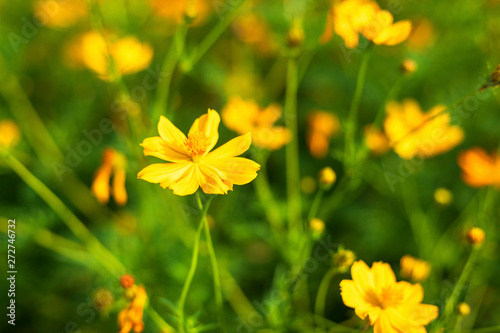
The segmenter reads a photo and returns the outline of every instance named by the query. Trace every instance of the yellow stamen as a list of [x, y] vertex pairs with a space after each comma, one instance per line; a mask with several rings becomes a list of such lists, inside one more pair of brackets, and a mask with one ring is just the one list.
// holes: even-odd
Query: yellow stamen
[[209, 145], [209, 141], [208, 137], [201, 133], [194, 132], [194, 133], [189, 134], [188, 138], [184, 141], [184, 145], [186, 148], [189, 155], [192, 156], [194, 162], [198, 161], [200, 156], [202, 156], [207, 152]]

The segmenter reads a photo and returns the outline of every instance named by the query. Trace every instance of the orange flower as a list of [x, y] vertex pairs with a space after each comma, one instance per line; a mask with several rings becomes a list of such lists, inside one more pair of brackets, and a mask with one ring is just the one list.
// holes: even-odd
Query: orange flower
[[225, 125], [230, 129], [241, 135], [251, 132], [252, 140], [255, 145], [268, 150], [276, 150], [281, 148], [291, 140], [291, 133], [287, 128], [280, 126], [274, 126], [274, 123], [282, 116], [282, 110], [280, 106], [276, 104], [271, 104], [266, 108], [262, 109], [253, 100], [244, 100], [239, 97], [231, 97], [222, 112], [222, 118]]
[[345, 305], [355, 309], [356, 315], [362, 319], [368, 318], [371, 325], [374, 325], [374, 333], [394, 333], [398, 332], [411, 333], [421, 333], [426, 332], [424, 327], [438, 316], [438, 309], [435, 305], [421, 304], [423, 297], [423, 289], [420, 284], [413, 284], [403, 281], [397, 282], [394, 273], [388, 264], [380, 262], [375, 262], [370, 269], [363, 261], [356, 261], [351, 268], [351, 273], [353, 280], [342, 280], [340, 284], [342, 299]]
[[391, 13], [385, 10], [381, 10], [379, 6], [375, 1], [369, 0], [348, 0], [340, 1], [336, 0], [331, 7], [328, 14], [325, 30], [320, 40], [323, 44], [327, 42], [332, 38], [334, 32], [343, 38], [347, 48], [354, 48], [358, 46], [359, 38], [359, 33], [361, 33], [369, 40], [378, 45], [395, 45], [400, 43], [407, 39], [411, 31], [411, 22], [407, 21], [401, 21], [393, 24], [393, 17]]
[[238, 38], [243, 42], [253, 46], [261, 55], [268, 55], [273, 53], [277, 49], [277, 45], [275, 41], [272, 37], [271, 32], [266, 22], [261, 17], [254, 13], [249, 12], [244, 14], [243, 14], [236, 19], [232, 26], [233, 30]]
[[473, 187], [482, 187], [492, 185], [500, 189], [500, 157], [496, 154], [489, 155], [486, 151], [478, 147], [476, 147], [463, 152], [459, 156], [458, 163], [462, 170], [462, 178], [465, 183]]
[[214, 194], [225, 194], [233, 188], [233, 184], [240, 185], [247, 184], [256, 178], [260, 165], [249, 159], [237, 157], [249, 149], [251, 142], [250, 133], [237, 137], [216, 149], [212, 151], [219, 138], [218, 129], [220, 118], [219, 114], [214, 110], [209, 109], [208, 113], [196, 119], [190, 129], [187, 137], [165, 117], [161, 116], [158, 126], [159, 136], [148, 138], [142, 143], [145, 156], [153, 156], [173, 163], [159, 163], [150, 165], [139, 172], [138, 178], [153, 183], [158, 183], [164, 188], [169, 188], [173, 190], [174, 194], [182, 196], [194, 194], [200, 186], [205, 193]]
[[385, 133], [391, 145], [399, 156], [404, 159], [410, 159], [416, 156], [423, 157], [431, 157], [446, 152], [462, 142], [464, 135], [463, 130], [459, 127], [450, 125], [450, 113], [442, 113], [447, 107], [439, 105], [433, 108], [427, 113], [423, 113], [416, 101], [407, 98], [403, 103], [389, 102], [386, 107], [387, 114], [384, 124]]
[[131, 296], [132, 300], [118, 315], [118, 319], [119, 333], [128, 333], [132, 330], [136, 333], [142, 332], [144, 329], [143, 314], [145, 305], [147, 300], [147, 296], [145, 288], [142, 285], [138, 286], [135, 285], [125, 291], [131, 292], [130, 291], [134, 292]]
[[320, 159], [325, 157], [328, 154], [331, 137], [338, 131], [340, 126], [338, 118], [332, 113], [321, 111], [312, 112], [308, 117], [308, 121], [307, 144], [312, 155], [316, 158]]
[[[102, 204], [106, 204], [109, 202], [110, 192], [112, 192], [116, 204], [122, 206], [126, 204], [127, 200], [127, 193], [125, 187], [125, 183], [126, 171], [125, 173], [126, 160], [124, 155], [111, 148], [108, 148], [103, 152], [101, 165], [96, 172], [91, 188], [92, 192]], [[113, 173], [114, 175], [112, 184], [110, 187], [110, 179]]]
[[154, 14], [164, 18], [174, 24], [182, 24], [187, 18], [195, 20], [191, 24], [196, 25], [202, 24], [205, 20], [210, 12], [211, 8], [210, 3], [206, 0], [174, 0], [176, 1], [168, 0], [148, 0], [153, 10]]

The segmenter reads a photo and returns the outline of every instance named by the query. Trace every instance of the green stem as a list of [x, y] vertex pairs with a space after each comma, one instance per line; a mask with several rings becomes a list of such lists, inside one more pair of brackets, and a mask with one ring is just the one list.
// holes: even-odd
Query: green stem
[[313, 200], [308, 216], [308, 220], [310, 220], [313, 218], [317, 217], [318, 212], [320, 204], [322, 200], [324, 192], [324, 189], [320, 186]]
[[450, 296], [447, 300], [445, 304], [444, 311], [444, 321], [448, 320], [453, 313], [456, 307], [458, 298], [461, 294], [461, 289], [465, 288], [466, 283], [468, 280], [473, 270], [474, 265], [478, 256], [479, 250], [480, 249], [478, 246], [474, 246], [458, 280], [454, 287], [452, 292]]
[[[79, 240], [84, 244], [86, 248], [94, 257], [98, 261], [112, 274], [118, 278], [127, 271], [124, 265], [110, 252], [102, 244], [55, 194], [47, 187], [27, 169], [13, 156], [6, 151], [2, 156], [5, 161], [20, 178], [36, 193], [44, 200], [61, 219]], [[153, 320], [158, 327], [172, 330], [172, 327], [167, 324], [163, 319], [158, 320], [158, 318], [152, 317]], [[153, 308], [150, 306], [147, 308], [154, 312]]]
[[324, 316], [325, 305], [329, 287], [330, 287], [331, 281], [334, 276], [338, 273], [338, 270], [334, 268], [330, 268], [326, 274], [324, 276], [320, 284], [316, 298], [315, 307], [315, 314], [322, 317]]
[[286, 145], [286, 161], [287, 165], [286, 172], [287, 186], [288, 212], [289, 224], [291, 233], [296, 233], [300, 232], [301, 224], [301, 210], [300, 183], [299, 154], [297, 120], [297, 101], [298, 79], [298, 72], [297, 59], [293, 55], [288, 58], [286, 95], [285, 108], [285, 119], [287, 127], [291, 132], [292, 138], [290, 142]]
[[[217, 313], [218, 317], [221, 327], [221, 332], [223, 333], [227, 331], [226, 327], [223, 300], [221, 284], [221, 280], [219, 268], [216, 255], [211, 236], [207, 218], [204, 215], [203, 219], [204, 223], [205, 235], [207, 242], [209, 255], [210, 257], [213, 274], [213, 278], [216, 303]], [[198, 205], [200, 209], [203, 209], [203, 205], [198, 191], [197, 196]], [[208, 201], [207, 206], [209, 205], [212, 197]]]
[[207, 212], [209, 207], [210, 202], [209, 200], [203, 208], [198, 227], [196, 231], [193, 252], [190, 269], [182, 290], [178, 305], [179, 317], [179, 322], [178, 327], [180, 333], [185, 333], [184, 320], [184, 308], [186, 300], [189, 290], [191, 284], [197, 267], [198, 259], [199, 248], [201, 236], [202, 231]]
[[358, 113], [361, 98], [367, 73], [368, 65], [371, 53], [368, 49], [364, 54], [359, 72], [357, 78], [355, 92], [350, 106], [346, 128], [345, 150], [344, 163], [346, 166], [351, 165], [352, 160], [354, 159], [355, 149], [355, 138]]
[[162, 114], [170, 114], [167, 112], [168, 100], [172, 79], [179, 60], [183, 52], [188, 28], [186, 25], [181, 25], [176, 32], [173, 40], [170, 46], [161, 69], [161, 73], [166, 77], [163, 80], [159, 82], [157, 89], [157, 94], [154, 102], [152, 118], [156, 122]]

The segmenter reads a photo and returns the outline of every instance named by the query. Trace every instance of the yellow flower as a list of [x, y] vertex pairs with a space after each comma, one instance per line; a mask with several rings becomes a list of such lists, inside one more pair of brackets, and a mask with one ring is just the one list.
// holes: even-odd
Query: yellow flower
[[75, 23], [80, 19], [88, 15], [88, 9], [85, 0], [53, 0], [49, 1], [45, 0], [39, 0], [34, 5], [34, 13], [41, 23], [48, 27], [63, 28], [70, 26]]
[[110, 75], [111, 67], [111, 60], [112, 60], [115, 72], [123, 75], [135, 73], [143, 70], [149, 66], [153, 56], [153, 50], [149, 45], [141, 43], [134, 37], [130, 36], [107, 42], [99, 32], [93, 31], [85, 34], [69, 46], [68, 54], [73, 63], [80, 63], [97, 73], [100, 78], [108, 81], [114, 79], [113, 74]]
[[444, 106], [437, 106], [433, 108], [427, 113], [423, 113], [417, 103], [413, 100], [408, 99], [401, 104], [394, 102], [388, 103], [386, 107], [387, 116], [384, 122], [384, 128], [391, 145], [399, 156], [404, 159], [410, 159], [416, 156], [421, 157], [431, 157], [447, 151], [459, 144], [463, 139], [464, 135], [463, 130], [459, 127], [450, 125], [450, 113], [441, 113], [447, 108]]
[[210, 3], [206, 0], [174, 0], [176, 1], [168, 0], [148, 0], [153, 10], [154, 14], [165, 18], [175, 24], [181, 24], [186, 18], [195, 19], [192, 23], [194, 25], [200, 25], [206, 18], [210, 11]]
[[262, 55], [269, 55], [275, 52], [278, 48], [277, 44], [273, 38], [270, 30], [266, 22], [261, 17], [256, 14], [251, 12], [247, 12], [239, 16], [232, 25], [233, 30], [236, 35], [242, 42], [253, 46], [258, 53]]
[[18, 126], [14, 121], [8, 120], [0, 120], [0, 149], [5, 148], [9, 148], [15, 146], [19, 142], [20, 138], [20, 130]]
[[[125, 183], [126, 173], [125, 169], [126, 165], [126, 160], [124, 155], [111, 148], [107, 148], [103, 153], [101, 166], [99, 168], [96, 172], [94, 178], [91, 188], [92, 192], [101, 204], [107, 204], [109, 201], [110, 193], [112, 192], [115, 201], [117, 205], [122, 206], [126, 204], [127, 200], [127, 193], [125, 187]], [[110, 181], [112, 174], [113, 176], [112, 186], [110, 185]]]
[[328, 112], [321, 111], [317, 111], [310, 114], [308, 118], [308, 124], [307, 141], [311, 155], [318, 159], [322, 159], [328, 154], [330, 141], [333, 135], [338, 131], [340, 126], [338, 118], [335, 115]]
[[320, 171], [319, 176], [319, 180], [320, 184], [326, 187], [329, 187], [334, 184], [337, 178], [337, 176], [335, 172], [332, 168], [328, 167], [325, 167]]
[[409, 255], [406, 255], [401, 258], [400, 262], [401, 270], [401, 275], [405, 278], [409, 279], [413, 281], [419, 282], [423, 281], [428, 278], [431, 268], [430, 264], [427, 262]]
[[147, 299], [147, 295], [144, 286], [140, 285], [141, 286], [134, 286], [134, 293], [132, 301], [118, 314], [118, 319], [119, 333], [128, 333], [132, 330], [136, 333], [142, 332], [144, 329], [143, 315], [144, 309]]
[[214, 194], [225, 194], [233, 188], [233, 184], [240, 185], [247, 184], [256, 178], [260, 165], [248, 159], [237, 157], [249, 149], [251, 142], [251, 137], [250, 133], [237, 137], [211, 152], [218, 140], [218, 128], [220, 121], [219, 114], [214, 110], [209, 109], [208, 113], [198, 118], [192, 125], [187, 137], [165, 117], [161, 116], [158, 126], [159, 136], [145, 139], [141, 145], [144, 149], [144, 155], [156, 157], [173, 163], [151, 164], [139, 172], [138, 178], [154, 183], [158, 183], [164, 188], [171, 188], [175, 194], [181, 196], [193, 194], [200, 186], [205, 193]]
[[470, 306], [466, 303], [464, 302], [462, 302], [457, 305], [457, 311], [460, 316], [465, 317], [469, 315], [471, 311], [471, 310]]
[[475, 227], [471, 228], [467, 231], [466, 236], [467, 240], [473, 245], [481, 245], [484, 241], [485, 237], [485, 233], [484, 230], [478, 227]]
[[356, 315], [362, 319], [368, 318], [371, 325], [374, 325], [374, 333], [421, 333], [426, 331], [424, 327], [438, 316], [438, 308], [433, 305], [421, 304], [423, 297], [423, 289], [419, 283], [414, 285], [404, 281], [397, 282], [391, 267], [387, 263], [375, 262], [370, 269], [363, 261], [356, 261], [351, 268], [352, 280], [344, 280], [340, 283], [342, 299], [345, 305], [355, 309]]
[[425, 19], [419, 19], [412, 30], [407, 42], [408, 47], [412, 50], [418, 51], [423, 50], [430, 46], [434, 42], [435, 38], [434, 28], [431, 22], [424, 18]]
[[492, 185], [500, 189], [500, 157], [495, 154], [489, 155], [486, 151], [478, 147], [476, 147], [465, 151], [460, 154], [458, 159], [458, 163], [462, 170], [462, 178], [465, 183], [473, 187], [483, 187]]
[[231, 97], [222, 112], [222, 118], [225, 125], [230, 129], [241, 135], [251, 132], [252, 140], [256, 146], [269, 150], [276, 150], [281, 148], [291, 140], [291, 133], [287, 128], [273, 125], [282, 116], [282, 110], [280, 106], [276, 104], [270, 104], [267, 108], [261, 109], [258, 104], [251, 100], [244, 100], [239, 97]]
[[451, 191], [445, 188], [440, 188], [436, 189], [434, 193], [434, 198], [436, 202], [442, 205], [449, 205], [453, 200], [453, 195]]
[[380, 9], [379, 5], [374, 1], [370, 0], [346, 0], [342, 1], [333, 1], [333, 4], [329, 11], [325, 30], [320, 40], [323, 44], [327, 42], [332, 38], [334, 32], [343, 38], [347, 48], [357, 48], [359, 41], [359, 33], [361, 33], [369, 40], [378, 45], [395, 45], [400, 43], [407, 39], [411, 31], [411, 22], [407, 21], [401, 21], [393, 24], [393, 17], [391, 13]]

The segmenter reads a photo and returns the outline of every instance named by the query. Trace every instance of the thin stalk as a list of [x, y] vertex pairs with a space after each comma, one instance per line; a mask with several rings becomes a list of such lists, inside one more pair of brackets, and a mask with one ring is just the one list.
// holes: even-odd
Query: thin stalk
[[[219, 322], [221, 326], [220, 331], [223, 333], [227, 331], [225, 320], [224, 306], [222, 293], [220, 272], [214, 247], [210, 232], [210, 229], [205, 215], [203, 218], [204, 223], [205, 235], [207, 243], [213, 274], [213, 278], [215, 295], [217, 312]], [[203, 205], [198, 191], [197, 196], [198, 205], [200, 209], [203, 209]], [[207, 206], [209, 205], [212, 197], [208, 201]]]
[[323, 317], [324, 315], [325, 306], [328, 290], [330, 286], [332, 278], [339, 272], [336, 268], [330, 268], [327, 272], [323, 277], [320, 284], [316, 298], [315, 307], [315, 315]]
[[[113, 275], [117, 278], [127, 271], [126, 267], [101, 243], [71, 211], [57, 196], [26, 168], [13, 156], [6, 151], [2, 156], [4, 160], [21, 179], [36, 193], [44, 200], [61, 219], [79, 240], [84, 244], [86, 248], [93, 256], [99, 262]], [[171, 331], [174, 329], [158, 316], [152, 318], [156, 325], [160, 328], [164, 328]], [[148, 305], [148, 311], [156, 313], [152, 306]]]
[[287, 127], [291, 132], [292, 136], [291, 140], [286, 146], [286, 161], [287, 165], [286, 172], [287, 185], [288, 213], [290, 232], [294, 233], [300, 231], [301, 225], [301, 210], [300, 183], [299, 154], [297, 120], [297, 101], [298, 79], [298, 72], [297, 59], [293, 55], [288, 58], [287, 75], [286, 97], [285, 106], [285, 119]]
[[358, 112], [362, 94], [366, 77], [371, 52], [368, 49], [364, 54], [360, 68], [357, 78], [355, 91], [351, 105], [349, 111], [346, 129], [344, 165], [349, 165], [353, 161], [350, 159], [354, 158], [355, 148], [355, 137], [357, 126]]
[[317, 217], [320, 204], [322, 200], [324, 192], [324, 189], [320, 186], [313, 200], [308, 216], [308, 220], [310, 220], [313, 218]]
[[185, 282], [182, 290], [178, 305], [179, 317], [179, 322], [178, 327], [180, 333], [185, 333], [184, 320], [184, 308], [186, 300], [194, 275], [196, 271], [198, 260], [199, 248], [201, 236], [202, 231], [206, 217], [207, 212], [209, 207], [210, 201], [203, 208], [198, 227], [196, 231], [192, 258], [190, 268]]

